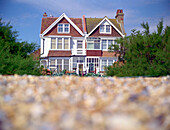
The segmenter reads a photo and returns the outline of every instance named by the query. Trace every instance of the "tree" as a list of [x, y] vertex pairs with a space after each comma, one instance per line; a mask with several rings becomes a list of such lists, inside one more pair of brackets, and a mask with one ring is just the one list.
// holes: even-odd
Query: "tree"
[[142, 32], [134, 30], [133, 29], [131, 35], [124, 38], [118, 39], [117, 42], [122, 45], [123, 45], [122, 49], [120, 49], [121, 56], [124, 61], [125, 61], [123, 65], [120, 65], [120, 61], [107, 68], [106, 73], [107, 75], [112, 76], [114, 75], [119, 76], [156, 76], [169, 75], [170, 73], [170, 44], [170, 28], [168, 25], [164, 30], [163, 27], [163, 20], [161, 20], [157, 26], [157, 32], [150, 33], [149, 26], [150, 25], [146, 22], [147, 23], [142, 23], [141, 25], [144, 29], [144, 31]]
[[5, 24], [4, 21], [3, 23], [1, 18], [0, 21], [0, 74], [21, 74], [19, 75], [28, 74], [39, 75], [40, 73], [38, 66], [39, 66], [39, 62], [33, 60], [33, 57], [29, 54], [33, 52], [37, 49], [37, 47], [36, 43], [29, 43], [25, 41], [23, 42], [18, 42], [17, 37], [18, 36], [16, 31], [12, 31], [12, 27], [13, 28], [10, 24], [10, 23]]

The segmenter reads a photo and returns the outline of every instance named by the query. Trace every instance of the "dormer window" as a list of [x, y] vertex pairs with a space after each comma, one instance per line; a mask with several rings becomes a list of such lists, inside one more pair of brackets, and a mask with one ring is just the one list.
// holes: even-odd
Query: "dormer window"
[[109, 25], [100, 25], [100, 33], [109, 33], [110, 35], [111, 31], [111, 26]]
[[70, 25], [68, 24], [58, 24], [58, 33], [69, 33], [70, 31]]

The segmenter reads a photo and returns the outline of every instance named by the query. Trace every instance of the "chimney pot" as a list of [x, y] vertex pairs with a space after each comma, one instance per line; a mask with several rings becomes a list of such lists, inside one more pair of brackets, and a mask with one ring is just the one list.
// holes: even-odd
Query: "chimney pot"
[[43, 17], [47, 17], [46, 11], [45, 13], [44, 11]]

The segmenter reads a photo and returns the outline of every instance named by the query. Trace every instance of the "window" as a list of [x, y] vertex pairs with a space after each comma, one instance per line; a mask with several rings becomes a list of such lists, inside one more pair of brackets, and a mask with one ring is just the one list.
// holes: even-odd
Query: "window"
[[106, 25], [106, 32], [109, 33], [110, 31], [110, 25]]
[[58, 24], [58, 31], [59, 33], [63, 32], [63, 24]]
[[69, 49], [69, 39], [68, 38], [64, 38], [64, 49]]
[[109, 48], [110, 47], [113, 45], [113, 40], [108, 40], [108, 50]]
[[56, 38], [51, 38], [51, 49], [56, 49]]
[[83, 41], [78, 40], [77, 43], [77, 49], [83, 49]]
[[64, 24], [65, 28], [64, 27], [64, 32], [69, 32], [69, 24]]
[[113, 60], [108, 60], [108, 66], [112, 66], [113, 62]]
[[107, 49], [107, 40], [102, 40], [102, 49]]
[[68, 72], [69, 68], [69, 59], [64, 59], [64, 70], [67, 70]]
[[100, 25], [100, 32], [104, 32], [105, 31], [104, 26], [105, 25]]
[[99, 65], [99, 58], [87, 58], [87, 65], [86, 65], [89, 69], [89, 71], [94, 71], [96, 67], [97, 68]]
[[104, 71], [104, 67], [107, 66], [107, 60], [102, 60], [101, 71]]
[[57, 47], [57, 49], [62, 49], [62, 38], [58, 38]]
[[77, 63], [84, 63], [85, 61], [85, 57], [73, 57], [73, 68], [77, 68]]
[[69, 28], [70, 30], [69, 24], [58, 24], [58, 33], [69, 33]]
[[99, 50], [100, 48], [100, 40], [88, 40], [87, 47], [87, 49], [95, 49]]
[[100, 33], [111, 33], [111, 26], [109, 25], [100, 25]]
[[50, 67], [55, 67], [55, 59], [51, 59], [50, 62]]
[[62, 70], [62, 59], [57, 59], [57, 72], [61, 72]]

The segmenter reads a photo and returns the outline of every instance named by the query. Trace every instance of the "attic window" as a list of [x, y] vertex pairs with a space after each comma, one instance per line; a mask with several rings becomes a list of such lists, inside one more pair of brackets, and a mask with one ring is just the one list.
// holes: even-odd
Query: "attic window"
[[109, 25], [100, 25], [100, 33], [109, 33], [110, 35], [111, 31], [111, 26]]
[[70, 28], [69, 24], [58, 24], [58, 28], [57, 26], [58, 30], [58, 33], [69, 33], [70, 32]]

